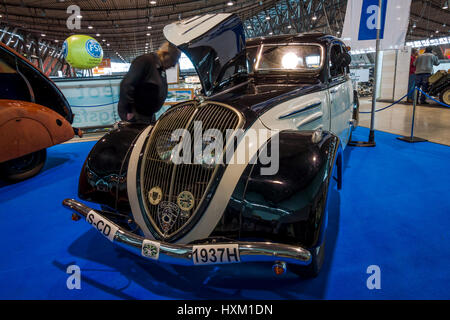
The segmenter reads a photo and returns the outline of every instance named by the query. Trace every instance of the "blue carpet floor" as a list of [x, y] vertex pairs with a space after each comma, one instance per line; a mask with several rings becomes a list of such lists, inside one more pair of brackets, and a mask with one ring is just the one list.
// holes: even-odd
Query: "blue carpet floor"
[[[377, 148], [348, 148], [345, 153], [344, 185], [340, 197], [340, 210], [334, 218], [330, 216], [325, 265], [319, 277], [311, 280], [302, 280], [290, 274], [275, 279], [267, 265], [233, 265], [218, 267], [182, 268], [147, 262], [113, 246], [85, 222], [72, 222], [68, 211], [60, 204], [64, 198], [76, 196], [79, 171], [94, 142], [59, 145], [48, 149], [48, 161], [42, 173], [32, 179], [13, 185], [0, 184], [0, 249], [2, 253], [0, 264], [0, 299], [450, 299], [450, 165], [450, 147], [431, 143], [409, 144], [396, 140], [394, 135], [378, 132], [376, 136], [378, 144]], [[81, 290], [68, 290], [66, 267], [72, 263], [81, 267]], [[366, 285], [369, 265], [378, 265], [381, 271], [381, 290], [369, 290]], [[361, 128], [356, 131], [355, 138], [366, 139], [369, 130]]]

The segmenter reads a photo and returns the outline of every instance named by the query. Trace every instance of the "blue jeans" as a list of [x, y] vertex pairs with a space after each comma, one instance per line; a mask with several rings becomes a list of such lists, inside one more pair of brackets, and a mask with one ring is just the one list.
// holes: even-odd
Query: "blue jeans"
[[[417, 87], [422, 89], [424, 92], [428, 92], [429, 85], [428, 80], [431, 75], [432, 74], [426, 73], [428, 74], [416, 74], [416, 85]], [[426, 102], [426, 97], [424, 94], [420, 93], [420, 102], [422, 103]]]
[[415, 87], [416, 83], [416, 76], [415, 74], [411, 74], [409, 77], [408, 92], [408, 99], [413, 100], [414, 98], [414, 93], [413, 88]]

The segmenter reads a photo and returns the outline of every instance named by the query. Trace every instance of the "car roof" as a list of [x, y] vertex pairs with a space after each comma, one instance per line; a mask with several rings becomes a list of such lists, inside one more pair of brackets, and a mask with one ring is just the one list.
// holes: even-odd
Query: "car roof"
[[331, 42], [336, 41], [342, 42], [341, 40], [333, 36], [322, 33], [304, 33], [300, 34], [279, 35], [266, 37], [259, 37], [247, 39], [246, 44], [247, 47], [267, 43], [273, 44], [276, 43], [288, 43], [292, 42], [297, 43], [310, 43], [327, 44]]

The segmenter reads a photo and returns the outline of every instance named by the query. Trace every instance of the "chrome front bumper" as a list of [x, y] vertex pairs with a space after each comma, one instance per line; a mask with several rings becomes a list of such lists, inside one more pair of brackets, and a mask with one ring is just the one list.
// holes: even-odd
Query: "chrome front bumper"
[[[108, 236], [109, 240], [130, 252], [153, 261], [160, 261], [164, 263], [179, 265], [192, 266], [196, 265], [193, 260], [193, 249], [194, 245], [188, 244], [180, 244], [168, 243], [160, 241], [149, 240], [160, 248], [157, 257], [151, 257], [144, 255], [142, 249], [144, 241], [149, 241], [144, 238], [122, 228], [108, 219], [98, 211], [93, 210], [82, 203], [73, 199], [65, 199], [62, 204], [71, 210], [87, 219], [91, 220], [90, 224], [100, 231], [98, 219], [103, 220], [101, 226], [109, 225], [115, 233]], [[218, 243], [211, 243], [215, 245], [228, 245], [232, 244], [237, 245], [241, 262], [277, 262], [281, 261], [288, 264], [300, 265], [305, 266], [311, 264], [311, 253], [306, 249], [297, 246], [267, 242], [246, 242], [234, 241], [236, 242]], [[92, 215], [95, 214], [97, 225], [92, 223]]]

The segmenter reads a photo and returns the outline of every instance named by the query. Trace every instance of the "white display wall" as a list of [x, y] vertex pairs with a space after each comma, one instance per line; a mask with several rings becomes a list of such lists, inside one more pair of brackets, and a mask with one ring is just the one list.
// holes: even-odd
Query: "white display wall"
[[404, 49], [385, 51], [381, 53], [381, 67], [380, 78], [378, 79], [379, 89], [377, 96], [379, 100], [395, 101], [406, 95], [408, 90], [411, 49], [410, 47], [405, 47]]

